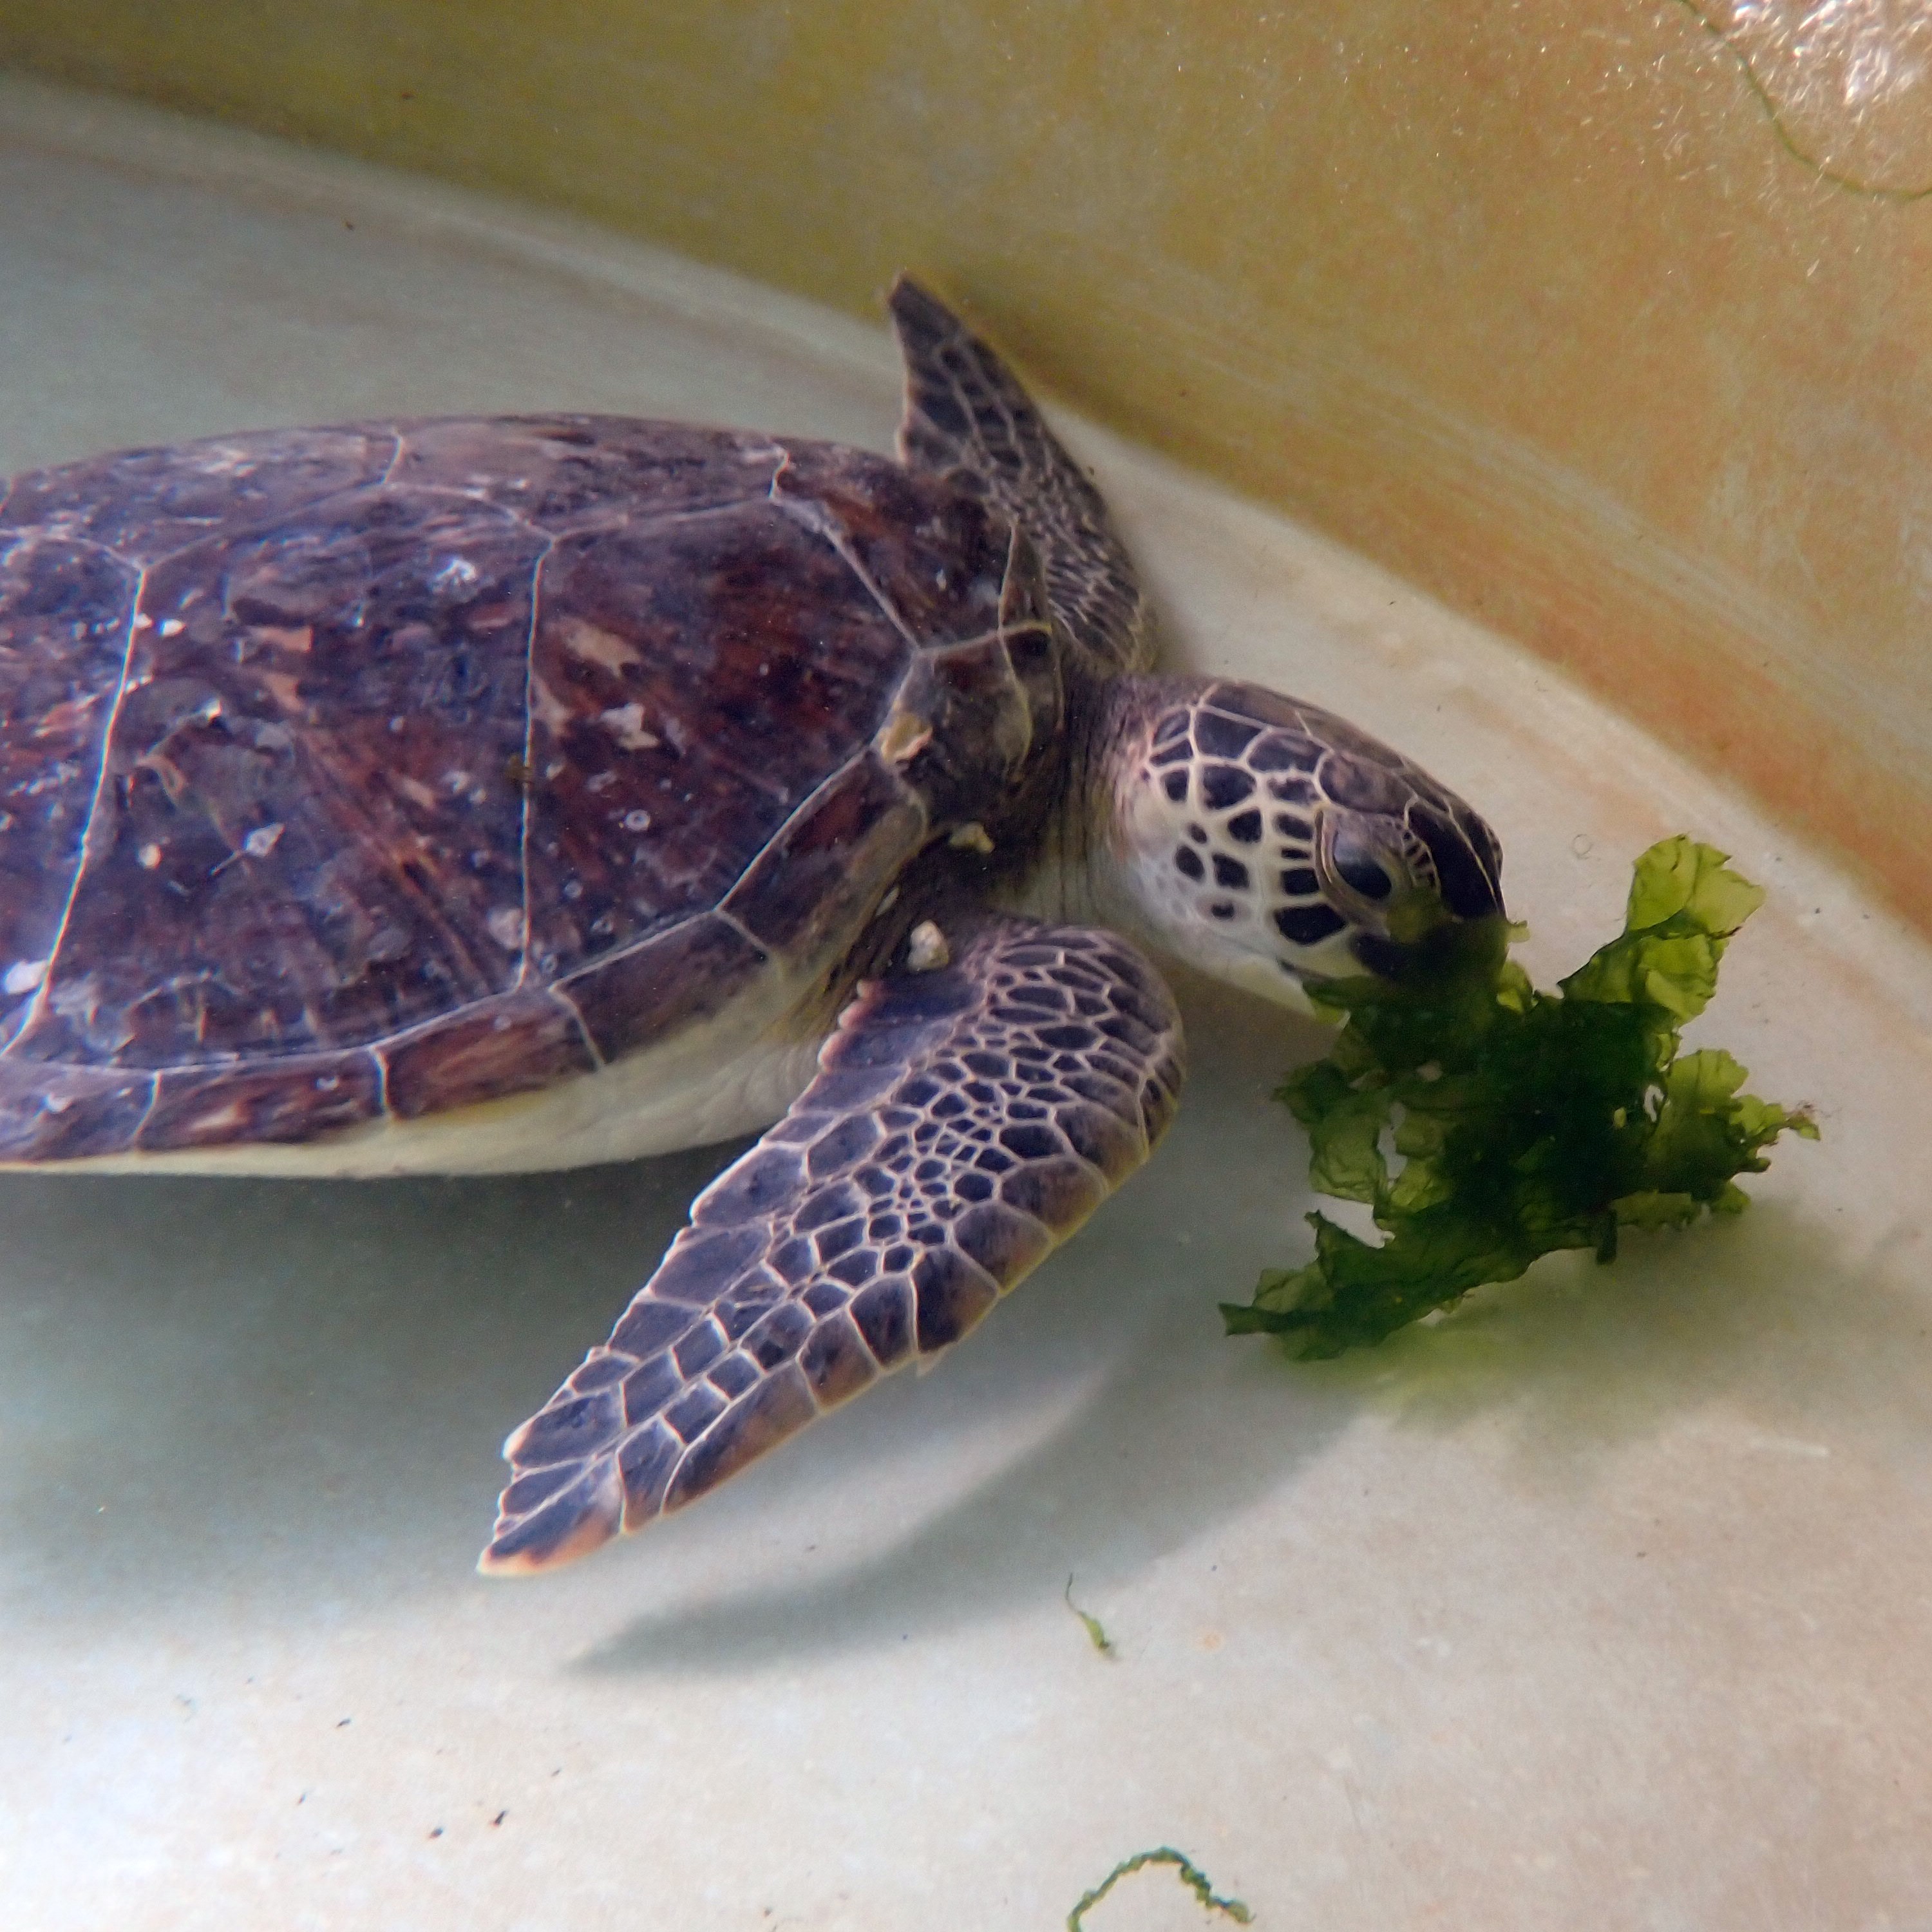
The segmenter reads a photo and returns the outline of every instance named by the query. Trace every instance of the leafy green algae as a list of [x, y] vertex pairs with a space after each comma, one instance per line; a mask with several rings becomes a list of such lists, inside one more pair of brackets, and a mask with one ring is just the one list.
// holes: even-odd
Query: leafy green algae
[[1330, 982], [1318, 998], [1346, 1022], [1328, 1058], [1296, 1072], [1278, 1094], [1311, 1135], [1311, 1179], [1321, 1192], [1369, 1204], [1384, 1240], [1366, 1242], [1315, 1212], [1316, 1258], [1301, 1268], [1264, 1272], [1250, 1304], [1222, 1304], [1229, 1334], [1264, 1332], [1288, 1337], [1303, 1358], [1325, 1358], [1372, 1343], [1482, 1284], [1514, 1279], [1546, 1252], [1581, 1247], [1614, 1259], [1620, 1227], [1686, 1226], [1707, 1210], [1736, 1213], [1748, 1203], [1735, 1177], [1766, 1168], [1766, 1150], [1785, 1131], [1816, 1138], [1811, 1118], [1742, 1092], [1746, 1070], [1721, 1049], [1679, 1054], [1681, 1030], [1712, 998], [1724, 946], [1765, 896], [1711, 848], [1681, 836], [1657, 844], [1637, 860], [1623, 933], [1546, 994], [1506, 956], [1514, 932], [1504, 920], [1438, 923], [1419, 938], [1396, 979]]

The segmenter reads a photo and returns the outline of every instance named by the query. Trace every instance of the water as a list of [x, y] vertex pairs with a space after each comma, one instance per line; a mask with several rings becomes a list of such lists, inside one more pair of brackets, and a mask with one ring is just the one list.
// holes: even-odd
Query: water
[[[1829, 1898], [1834, 1924], [1932, 1906], [1932, 1853], [1919, 1812], [1932, 1760], [1932, 1665], [1918, 1639], [1932, 1576], [1923, 1149], [1932, 1142], [1932, 968], [1923, 949], [1774, 826], [1516, 653], [1318, 540], [1075, 425], [1160, 596], [1174, 662], [1270, 680], [1360, 720], [1480, 802], [1502, 834], [1540, 975], [1566, 968], [1614, 927], [1634, 854], [1678, 829], [1713, 839], [1774, 896], [1732, 956], [1706, 1035], [1737, 1050], [1766, 1094], [1818, 1103], [1826, 1141], [1783, 1150], [1743, 1222], [1680, 1241], [1636, 1243], [1610, 1274], [1571, 1258], [1372, 1355], [1309, 1370], [1221, 1339], [1212, 1304], [1301, 1250], [1303, 1144], [1266, 1091], [1314, 1030], [1189, 983], [1194, 1080], [1162, 1157], [934, 1376], [887, 1384], [694, 1511], [548, 1582], [485, 1586], [470, 1574], [499, 1479], [496, 1442], [607, 1327], [722, 1154], [509, 1180], [343, 1185], [0, 1176], [0, 1417], [6, 1478], [0, 1893], [10, 1928], [759, 1926], [1048, 1926], [1126, 1852], [1170, 1842], [1277, 1925], [1712, 1924], [1714, 1900]], [[886, 446], [897, 376], [884, 333], [581, 230], [350, 167], [16, 87], [0, 92], [0, 472], [109, 447], [293, 420], [561, 406], [734, 422]], [[1108, 1901], [1108, 1928], [1200, 1923], [1157, 1872]], [[1100, 1658], [1062, 1600], [1069, 1575], [1119, 1652]]]

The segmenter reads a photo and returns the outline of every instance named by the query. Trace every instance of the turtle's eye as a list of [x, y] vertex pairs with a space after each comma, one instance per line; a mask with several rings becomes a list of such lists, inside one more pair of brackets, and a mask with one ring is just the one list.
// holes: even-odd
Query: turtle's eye
[[1408, 874], [1396, 848], [1388, 837], [1376, 836], [1383, 828], [1354, 815], [1326, 814], [1318, 842], [1318, 865], [1324, 876], [1324, 891], [1357, 922], [1378, 926], [1381, 914]]
[[1335, 868], [1339, 877], [1364, 897], [1377, 902], [1388, 898], [1392, 890], [1392, 882], [1383, 866], [1365, 854], [1337, 852]]

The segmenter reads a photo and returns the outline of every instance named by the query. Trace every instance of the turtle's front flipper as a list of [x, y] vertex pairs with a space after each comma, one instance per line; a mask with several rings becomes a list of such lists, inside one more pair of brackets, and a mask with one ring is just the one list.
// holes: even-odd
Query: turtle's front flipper
[[1054, 610], [1073, 640], [1110, 672], [1146, 668], [1154, 654], [1150, 616], [1130, 560], [1098, 491], [1048, 428], [1037, 408], [998, 356], [934, 296], [904, 275], [895, 284], [889, 302], [906, 369], [906, 399], [898, 438], [902, 460], [912, 468], [946, 476], [989, 500], [1007, 520], [1022, 526], [1040, 554]]
[[[1180, 1023], [1168, 989], [1138, 952], [1106, 932], [994, 918], [954, 938], [951, 962], [865, 983], [820, 1054], [821, 1071], [785, 1117], [698, 1198], [688, 1226], [602, 1347], [505, 1445], [513, 1473], [482, 1569], [494, 1574], [529, 1571], [567, 1559], [695, 1499], [882, 1373], [943, 1349], [961, 1336], [1146, 1157], [1172, 1118], [1182, 1076]], [[924, 929], [914, 934], [915, 957], [940, 951]]]

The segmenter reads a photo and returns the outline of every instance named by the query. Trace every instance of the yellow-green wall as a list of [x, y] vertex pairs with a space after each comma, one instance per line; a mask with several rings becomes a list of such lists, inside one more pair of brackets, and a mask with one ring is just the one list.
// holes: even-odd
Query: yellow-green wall
[[0, 60], [558, 204], [858, 312], [871, 312], [895, 268], [915, 266], [962, 300], [1048, 388], [1155, 445], [1282, 503], [1589, 678], [1666, 736], [1700, 749], [1803, 826], [1854, 854], [1923, 924], [1932, 912], [1932, 82], [1918, 78], [1911, 9], [1835, 41], [1798, 4], [1717, 0], [1386, 0], [1280, 7], [1005, 0], [702, 1], [513, 0], [11, 0], [0, 18]]

